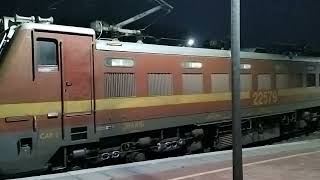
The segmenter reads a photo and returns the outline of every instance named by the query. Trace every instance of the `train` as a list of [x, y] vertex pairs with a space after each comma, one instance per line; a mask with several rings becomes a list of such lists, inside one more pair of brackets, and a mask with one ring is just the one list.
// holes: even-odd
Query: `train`
[[[148, 44], [137, 42], [125, 42], [109, 39], [96, 39], [96, 32], [90, 28], [57, 25], [47, 22], [24, 22], [9, 24], [4, 18], [1, 36], [0, 66], [0, 172], [2, 176], [22, 174], [33, 172], [51, 172], [85, 167], [117, 161], [133, 162], [147, 160], [150, 155], [176, 151], [188, 153], [217, 150], [230, 146], [232, 142], [231, 97], [231, 54], [229, 50], [223, 50]], [[241, 52], [241, 73], [240, 77], [241, 93], [242, 140], [244, 145], [268, 140], [303, 130], [311, 131], [319, 127], [320, 107], [320, 58], [248, 52]]]

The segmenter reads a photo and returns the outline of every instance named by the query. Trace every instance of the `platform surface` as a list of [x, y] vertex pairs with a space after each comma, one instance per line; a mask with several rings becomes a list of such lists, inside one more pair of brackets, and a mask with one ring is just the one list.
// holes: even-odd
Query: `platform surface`
[[[18, 179], [21, 180], [112, 180], [193, 180], [213, 180], [232, 180], [232, 151], [216, 152], [192, 155], [142, 162], [120, 165], [96, 168], [49, 175], [31, 177]], [[244, 167], [244, 179], [247, 180], [320, 180], [320, 139], [313, 139], [304, 141], [245, 149], [243, 149]]]

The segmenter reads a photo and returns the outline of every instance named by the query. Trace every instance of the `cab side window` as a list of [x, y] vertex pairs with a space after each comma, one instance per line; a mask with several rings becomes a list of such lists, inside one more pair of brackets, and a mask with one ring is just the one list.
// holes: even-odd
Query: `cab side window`
[[36, 42], [36, 61], [38, 72], [49, 72], [58, 71], [58, 45], [57, 41], [56, 41], [52, 39], [48, 39], [38, 38]]

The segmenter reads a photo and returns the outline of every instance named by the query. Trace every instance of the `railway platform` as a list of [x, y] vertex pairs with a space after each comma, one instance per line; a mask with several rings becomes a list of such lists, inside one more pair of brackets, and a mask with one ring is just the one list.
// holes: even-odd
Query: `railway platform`
[[[193, 180], [213, 180], [232, 180], [232, 151], [216, 152], [192, 155], [156, 160], [127, 164], [75, 171], [57, 174], [32, 177], [19, 179], [20, 180], [112, 180]], [[244, 169], [244, 179], [249, 180], [268, 180], [272, 179], [277, 180], [320, 180], [320, 139], [308, 140], [290, 143], [243, 149]]]

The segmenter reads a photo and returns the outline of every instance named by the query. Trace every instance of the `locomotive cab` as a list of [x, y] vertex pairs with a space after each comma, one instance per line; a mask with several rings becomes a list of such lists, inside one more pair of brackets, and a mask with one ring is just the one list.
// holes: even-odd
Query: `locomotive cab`
[[[92, 95], [93, 76], [92, 72], [94, 31], [90, 29], [54, 25], [46, 23], [39, 23], [29, 22], [20, 23], [17, 18], [2, 19], [4, 30], [1, 34], [0, 85], [0, 144], [0, 153], [0, 174], [12, 174], [37, 170], [45, 170], [49, 166], [48, 162], [57, 150], [65, 144], [80, 143], [73, 140], [92, 141], [94, 132], [92, 120], [93, 116]], [[79, 130], [85, 129], [86, 134], [78, 137]]]

